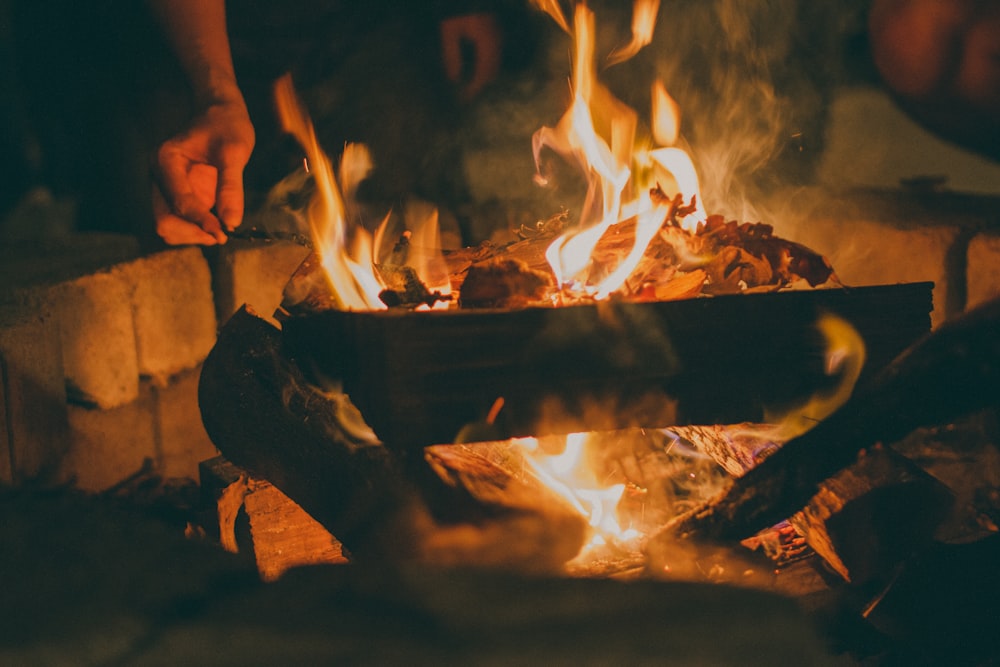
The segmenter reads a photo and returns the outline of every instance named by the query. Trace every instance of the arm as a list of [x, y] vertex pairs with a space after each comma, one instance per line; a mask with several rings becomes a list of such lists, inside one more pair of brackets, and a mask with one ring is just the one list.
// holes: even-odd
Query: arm
[[253, 148], [255, 137], [244, 100], [236, 81], [227, 33], [223, 0], [149, 0], [154, 16], [159, 20], [190, 82], [194, 96], [195, 114], [187, 129], [160, 145], [154, 166], [154, 212], [158, 234], [169, 244], [195, 243], [204, 244], [224, 243], [227, 237], [222, 228], [235, 229], [241, 222], [244, 205], [242, 174]]
[[872, 52], [876, 67], [886, 84], [905, 110], [930, 129], [946, 138], [1000, 161], [1000, 3], [996, 0], [874, 0], [869, 20]]

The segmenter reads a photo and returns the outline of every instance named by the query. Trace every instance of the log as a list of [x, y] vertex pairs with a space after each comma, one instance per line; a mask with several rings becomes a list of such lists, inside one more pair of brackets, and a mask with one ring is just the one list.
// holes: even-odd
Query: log
[[664, 302], [632, 303], [613, 301], [557, 308], [526, 308], [514, 310], [345, 312], [332, 310], [286, 318], [281, 333], [290, 354], [327, 377], [338, 378], [380, 438], [394, 449], [451, 443], [466, 424], [481, 422], [499, 396], [506, 401], [497, 421], [498, 437], [695, 424], [762, 422], [764, 410], [790, 404], [833, 384], [825, 366], [825, 342], [814, 325], [820, 313], [834, 313], [853, 324], [865, 342], [870, 367], [879, 368], [930, 329], [931, 283], [732, 295]]
[[995, 300], [947, 323], [918, 342], [863, 384], [839, 410], [807, 433], [786, 443], [781, 449], [731, 484], [717, 497], [671, 522], [652, 541], [671, 542], [679, 539], [738, 540], [786, 518], [802, 508], [817, 493], [818, 485], [855, 461], [860, 451], [877, 443], [893, 443], [919, 427], [950, 423], [961, 416], [1000, 404], [1000, 320], [1000, 300]]
[[524, 571], [554, 571], [577, 554], [585, 538], [586, 522], [571, 507], [554, 499], [551, 494], [517, 479], [469, 451], [451, 456], [431, 453], [432, 467], [419, 458], [403, 460], [370, 436], [345, 395], [322, 391], [308, 381], [282, 351], [280, 331], [244, 307], [227, 322], [203, 367], [198, 398], [208, 435], [227, 459], [281, 490], [339, 539], [353, 559], [380, 562], [409, 562], [509, 568]]
[[935, 531], [948, 514], [955, 499], [947, 487], [908, 459], [888, 448], [880, 446], [866, 450], [857, 462], [821, 483], [818, 491], [803, 510], [788, 520], [812, 549], [844, 580], [860, 586], [872, 581], [885, 581], [902, 561], [931, 544]]
[[[262, 581], [275, 581], [291, 568], [309, 565], [330, 564], [345, 564], [349, 561], [343, 553], [342, 546], [330, 532], [309, 515], [297, 504], [267, 481], [254, 478], [221, 457], [216, 457], [200, 464], [201, 485], [204, 490], [216, 489], [215, 505], [218, 509], [220, 543], [228, 550], [235, 553], [244, 550], [251, 551]], [[241, 545], [236, 526], [236, 518], [239, 512], [245, 513], [249, 526], [249, 542]]]

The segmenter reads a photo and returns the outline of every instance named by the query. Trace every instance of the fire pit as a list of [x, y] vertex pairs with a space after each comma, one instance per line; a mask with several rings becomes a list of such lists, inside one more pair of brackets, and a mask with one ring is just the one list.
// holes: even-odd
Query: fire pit
[[[509, 246], [469, 248], [447, 257], [426, 252], [437, 233], [409, 230], [387, 251], [385, 225], [372, 238], [343, 224], [357, 214], [350, 196], [368, 166], [364, 150], [348, 146], [336, 177], [286, 79], [277, 88], [282, 120], [307, 151], [317, 190], [307, 213], [315, 230], [315, 252], [289, 284], [279, 330], [244, 309], [227, 324], [204, 368], [200, 392], [205, 426], [221, 451], [237, 465], [274, 484], [340, 539], [352, 561], [392, 568], [413, 563], [539, 572], [693, 578], [751, 585], [808, 548], [844, 580], [864, 586], [884, 586], [907, 553], [925, 548], [952, 499], [940, 483], [881, 444], [935, 418], [950, 419], [995, 400], [995, 391], [961, 405], [951, 366], [994, 383], [994, 349], [981, 333], [998, 315], [992, 310], [918, 344], [930, 330], [931, 283], [844, 287], [821, 256], [773, 235], [769, 226], [726, 222], [702, 210], [692, 163], [680, 149], [669, 95], [654, 87], [654, 147], [645, 163], [634, 156], [635, 117], [595, 103], [607, 99], [594, 78], [590, 10], [579, 4], [571, 27], [554, 6], [548, 9], [577, 42], [572, 105], [558, 125], [538, 131], [534, 145], [537, 163], [548, 149], [582, 165], [589, 189], [575, 225], [552, 233], [542, 224]], [[692, 459], [713, 457], [734, 477], [673, 494], [643, 466], [671, 467], [671, 452], [686, 448]], [[814, 423], [769, 441], [760, 422], [815, 396], [829, 399], [821, 410], [802, 414]], [[560, 476], [596, 450], [599, 461], [584, 486]], [[907, 385], [933, 383], [935, 376], [947, 379], [929, 400]], [[581, 565], [577, 555], [592, 548], [613, 565]], [[830, 326], [864, 344], [838, 351]], [[859, 540], [874, 540], [869, 558]], [[860, 517], [878, 517], [862, 531]], [[699, 475], [677, 463], [681, 476]]]

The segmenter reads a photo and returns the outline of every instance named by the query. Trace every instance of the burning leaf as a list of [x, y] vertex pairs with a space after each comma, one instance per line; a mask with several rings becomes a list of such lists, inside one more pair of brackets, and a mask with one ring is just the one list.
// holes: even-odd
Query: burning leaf
[[553, 286], [549, 274], [534, 270], [522, 261], [514, 259], [495, 259], [472, 265], [469, 269], [460, 293], [460, 305], [467, 308], [516, 308], [540, 301]]

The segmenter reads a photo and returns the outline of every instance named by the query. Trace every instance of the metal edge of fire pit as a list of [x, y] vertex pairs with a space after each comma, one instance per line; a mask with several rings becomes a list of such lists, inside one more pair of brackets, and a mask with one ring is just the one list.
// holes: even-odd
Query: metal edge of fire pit
[[[529, 308], [518, 310], [325, 312], [289, 318], [282, 324], [285, 351], [305, 368], [338, 379], [380, 438], [392, 447], [408, 448], [453, 442], [464, 425], [482, 420], [498, 397], [505, 399], [495, 431], [503, 437], [638, 426], [732, 423], [760, 420], [764, 407], [778, 407], [832, 385], [824, 367], [825, 344], [814, 324], [821, 313], [833, 313], [852, 323], [867, 345], [866, 374], [879, 369], [930, 329], [933, 282], [903, 284], [749, 294], [648, 303], [608, 302], [559, 308]], [[561, 419], [541, 420], [555, 398]]]

